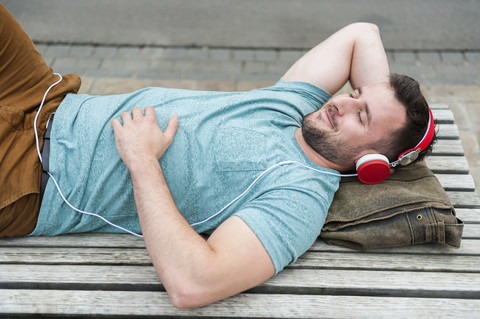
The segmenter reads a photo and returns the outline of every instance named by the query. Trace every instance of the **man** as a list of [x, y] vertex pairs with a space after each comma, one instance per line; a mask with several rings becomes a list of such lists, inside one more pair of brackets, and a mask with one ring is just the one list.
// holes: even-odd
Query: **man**
[[[8, 172], [1, 176], [13, 189], [1, 197], [0, 215], [7, 218], [0, 227], [1, 236], [52, 235], [72, 232], [119, 231], [115, 227], [142, 233], [152, 262], [174, 305], [181, 308], [201, 306], [227, 297], [257, 285], [271, 277], [304, 253], [318, 236], [339, 181], [338, 172], [351, 171], [362, 156], [373, 153], [385, 154], [392, 160], [406, 149], [414, 147], [423, 137], [428, 123], [428, 106], [418, 90], [418, 85], [407, 78], [389, 75], [388, 65], [377, 26], [361, 23], [348, 25], [314, 48], [293, 65], [275, 86], [248, 92], [201, 92], [155, 88], [144, 89], [130, 94], [100, 97], [70, 94], [78, 89], [78, 78], [70, 74], [48, 92], [44, 108], [40, 113], [39, 127], [41, 137], [51, 113], [56, 111], [52, 125], [49, 165], [50, 177], [39, 208], [40, 166], [36, 157], [32, 124], [43, 95], [57, 78], [34, 51], [20, 28], [2, 7], [0, 37], [14, 43], [21, 42], [24, 46], [13, 55], [8, 44], [0, 57], [0, 79], [1, 120], [10, 128], [3, 133], [1, 148]], [[330, 97], [349, 80], [355, 89], [352, 93]], [[32, 174], [31, 184], [12, 185]], [[28, 71], [26, 81], [14, 76]], [[209, 233], [207, 241], [200, 233]], [[98, 213], [103, 219], [96, 218], [92, 213]], [[28, 66], [19, 66], [19, 59]], [[19, 139], [23, 146], [14, 146]], [[106, 225], [105, 220], [116, 225]], [[401, 93], [406, 88], [409, 94]]]

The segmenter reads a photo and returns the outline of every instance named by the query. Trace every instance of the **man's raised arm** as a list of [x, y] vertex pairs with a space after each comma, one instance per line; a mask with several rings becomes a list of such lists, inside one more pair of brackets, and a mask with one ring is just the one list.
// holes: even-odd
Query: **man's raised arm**
[[320, 87], [332, 94], [336, 93], [349, 79], [353, 88], [388, 81], [389, 68], [387, 59], [377, 26], [369, 23], [354, 23], [343, 28], [309, 51], [302, 57], [282, 76], [285, 81], [304, 81]]

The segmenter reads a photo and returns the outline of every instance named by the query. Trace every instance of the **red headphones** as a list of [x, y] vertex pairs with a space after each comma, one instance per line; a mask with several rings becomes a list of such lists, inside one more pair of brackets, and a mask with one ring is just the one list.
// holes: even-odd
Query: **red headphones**
[[435, 130], [435, 127], [431, 110], [429, 108], [429, 122], [425, 134], [419, 143], [413, 148], [407, 150], [400, 154], [395, 162], [390, 163], [387, 157], [381, 154], [367, 154], [359, 159], [356, 164], [356, 168], [359, 180], [367, 184], [375, 184], [381, 182], [390, 176], [390, 167], [395, 167], [399, 164], [403, 166], [409, 164], [417, 159], [420, 152], [426, 148], [431, 142], [433, 138]]

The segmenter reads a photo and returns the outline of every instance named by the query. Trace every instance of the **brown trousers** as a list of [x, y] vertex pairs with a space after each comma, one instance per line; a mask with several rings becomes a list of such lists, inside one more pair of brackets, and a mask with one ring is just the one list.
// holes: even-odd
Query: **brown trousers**
[[[37, 156], [33, 124], [34, 119], [44, 94], [48, 87], [58, 80], [58, 76], [48, 67], [33, 43], [20, 25], [0, 2], [0, 237], [22, 236], [32, 232], [36, 225], [40, 204], [40, 198], [41, 164]], [[38, 118], [37, 127], [39, 134], [40, 147], [43, 147], [43, 136], [50, 113], [54, 112], [68, 93], [76, 93], [80, 86], [80, 78], [74, 74], [63, 76], [63, 81], [50, 90], [41, 113]]]

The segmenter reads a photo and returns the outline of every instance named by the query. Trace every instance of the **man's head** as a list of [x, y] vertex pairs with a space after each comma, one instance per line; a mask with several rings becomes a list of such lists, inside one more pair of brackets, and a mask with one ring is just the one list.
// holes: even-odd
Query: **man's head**
[[[356, 161], [364, 155], [371, 153], [379, 153], [388, 157], [390, 161], [396, 160], [398, 155], [406, 150], [414, 147], [422, 139], [428, 124], [429, 114], [428, 105], [420, 90], [418, 82], [406, 76], [391, 74], [389, 83], [380, 83], [359, 88], [348, 94], [337, 95], [331, 99], [321, 108], [305, 117], [302, 123], [302, 135], [312, 149], [329, 161], [338, 165], [344, 170], [353, 169]], [[431, 145], [426, 150], [422, 150], [421, 157], [431, 151]]]

